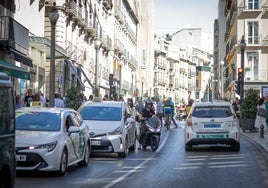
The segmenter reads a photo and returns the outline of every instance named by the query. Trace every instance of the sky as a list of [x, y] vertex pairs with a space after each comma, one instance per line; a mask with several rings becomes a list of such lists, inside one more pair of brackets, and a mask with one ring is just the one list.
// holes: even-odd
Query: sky
[[214, 20], [217, 19], [218, 13], [218, 0], [155, 0], [154, 27], [156, 35], [162, 36], [168, 33], [172, 34], [184, 28], [195, 27], [202, 28], [204, 31], [213, 33], [213, 28]]

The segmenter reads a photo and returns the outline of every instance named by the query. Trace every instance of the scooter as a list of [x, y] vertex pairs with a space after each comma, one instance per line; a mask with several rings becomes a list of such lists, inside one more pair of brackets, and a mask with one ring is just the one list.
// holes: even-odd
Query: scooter
[[149, 118], [145, 118], [141, 120], [141, 126], [144, 126], [141, 128], [145, 128], [145, 131], [143, 135], [140, 135], [139, 140], [140, 144], [142, 145], [143, 149], [146, 149], [147, 146], [150, 146], [153, 151], [157, 150], [158, 147], [160, 142], [161, 126], [161, 124], [159, 119], [157, 116], [153, 116]]

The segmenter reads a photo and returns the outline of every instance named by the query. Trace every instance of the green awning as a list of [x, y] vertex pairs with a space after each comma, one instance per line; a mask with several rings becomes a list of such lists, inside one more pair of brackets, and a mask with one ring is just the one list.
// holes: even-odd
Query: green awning
[[30, 73], [26, 70], [13, 64], [2, 59], [0, 59], [0, 72], [4, 72], [5, 73], [11, 77], [24, 79], [29, 80], [30, 80]]

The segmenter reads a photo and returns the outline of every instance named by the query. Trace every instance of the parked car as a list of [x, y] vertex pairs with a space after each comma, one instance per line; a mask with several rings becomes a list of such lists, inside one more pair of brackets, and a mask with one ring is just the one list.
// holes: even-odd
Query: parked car
[[10, 188], [14, 187], [14, 184], [16, 175], [16, 171], [15, 148], [15, 108], [13, 90], [13, 85], [8, 76], [4, 73], [0, 73], [0, 100], [1, 98], [0, 107], [0, 187], [6, 188]]
[[78, 110], [87, 124], [90, 132], [91, 140], [91, 145], [92, 153], [117, 153], [119, 157], [124, 157], [128, 154], [128, 150], [133, 151], [135, 150], [136, 138], [136, 124], [134, 114], [130, 108], [125, 102], [113, 101], [90, 101], [83, 104]]
[[235, 151], [239, 151], [240, 149], [239, 121], [232, 106], [229, 102], [195, 102], [192, 107], [189, 115], [186, 120], [185, 129], [185, 150], [187, 151], [192, 150], [192, 145], [211, 144], [224, 144], [232, 147]]
[[79, 166], [88, 166], [91, 148], [88, 128], [79, 113], [73, 109], [63, 108], [32, 107], [31, 107], [24, 107], [16, 110], [16, 150], [17, 170], [28, 170], [51, 171], [57, 171], [59, 175], [64, 175], [68, 166], [78, 163]]

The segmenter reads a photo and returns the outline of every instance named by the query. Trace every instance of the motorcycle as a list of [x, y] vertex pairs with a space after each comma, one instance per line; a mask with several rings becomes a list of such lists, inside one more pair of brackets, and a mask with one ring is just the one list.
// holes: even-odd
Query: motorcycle
[[144, 130], [144, 134], [139, 136], [139, 142], [142, 146], [144, 150], [148, 146], [150, 146], [153, 151], [157, 150], [158, 147], [160, 142], [161, 126], [161, 124], [159, 119], [157, 116], [153, 116], [149, 118], [145, 118], [140, 120], [141, 124], [141, 127], [146, 130]]

